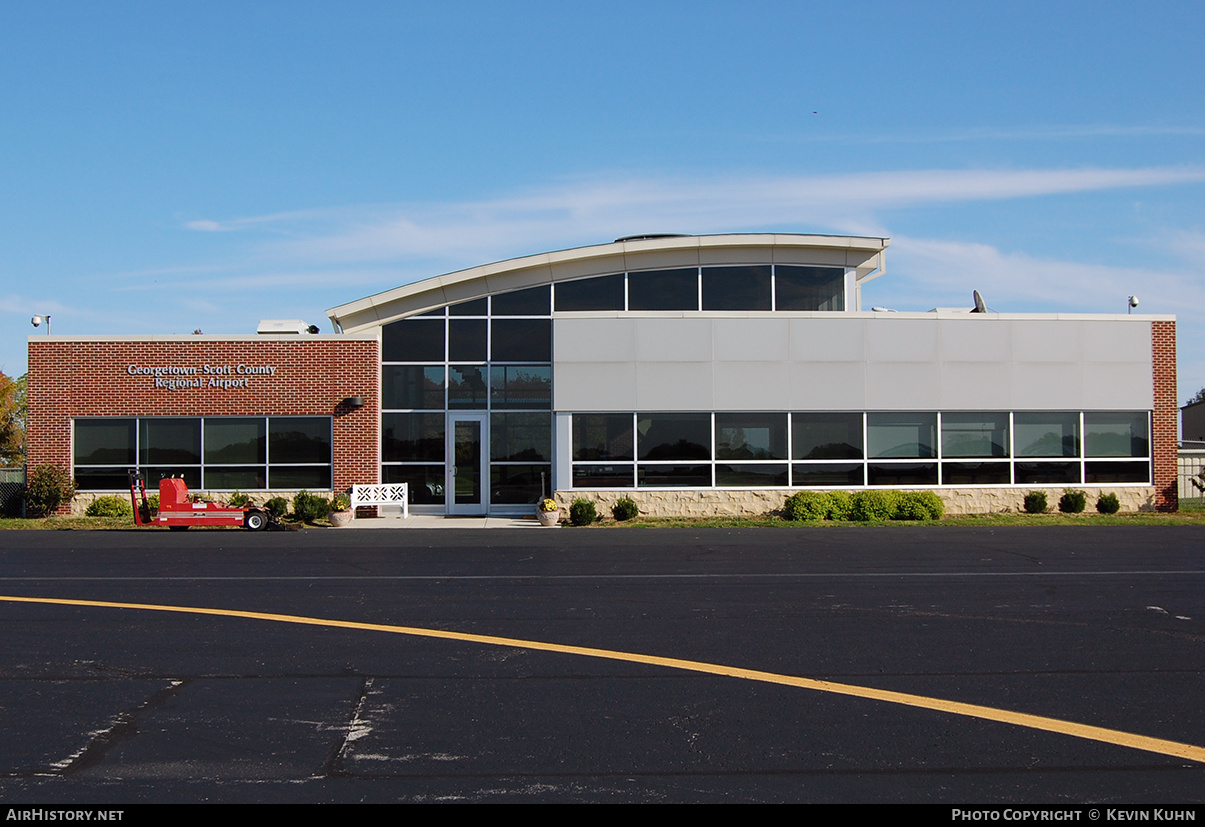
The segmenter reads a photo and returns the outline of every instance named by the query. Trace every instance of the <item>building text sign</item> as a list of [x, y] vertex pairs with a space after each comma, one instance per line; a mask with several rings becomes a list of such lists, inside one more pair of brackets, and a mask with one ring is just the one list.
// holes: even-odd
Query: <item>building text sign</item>
[[152, 378], [153, 387], [174, 390], [190, 389], [225, 390], [241, 388], [250, 389], [252, 378], [260, 377], [273, 378], [278, 368], [274, 365], [252, 365], [240, 363], [236, 365], [166, 366], [146, 366], [131, 364], [126, 367], [126, 375]]

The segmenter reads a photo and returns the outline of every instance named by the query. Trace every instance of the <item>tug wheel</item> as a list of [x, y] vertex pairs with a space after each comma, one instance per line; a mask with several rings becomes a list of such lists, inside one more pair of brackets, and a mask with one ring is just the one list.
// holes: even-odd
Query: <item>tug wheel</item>
[[246, 512], [244, 525], [247, 529], [253, 531], [259, 531], [265, 529], [268, 521], [264, 512], [257, 510], [250, 510]]

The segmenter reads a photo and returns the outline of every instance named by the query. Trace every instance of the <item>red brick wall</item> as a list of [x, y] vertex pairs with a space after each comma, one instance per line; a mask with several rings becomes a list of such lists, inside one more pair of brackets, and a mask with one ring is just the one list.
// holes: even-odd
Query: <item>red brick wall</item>
[[[332, 417], [333, 485], [337, 491], [353, 484], [378, 482], [379, 374], [379, 343], [375, 340], [320, 336], [244, 339], [196, 336], [173, 341], [113, 341], [30, 337], [28, 356], [28, 463], [31, 468], [46, 463], [71, 468], [71, 420], [78, 417], [304, 415]], [[197, 368], [196, 376], [166, 376], [162, 379], [201, 379], [207, 386], [176, 389], [155, 387], [155, 376], [129, 374], [129, 366]], [[239, 375], [237, 366], [276, 366], [274, 375]], [[245, 380], [248, 387], [209, 388], [209, 380]], [[364, 396], [365, 406], [350, 409], [342, 400], [354, 396]], [[204, 366], [229, 367], [231, 374], [204, 374]]]
[[1156, 489], [1155, 509], [1161, 511], [1178, 511], [1178, 482], [1177, 477], [1178, 445], [1177, 363], [1175, 321], [1153, 321], [1152, 326], [1152, 338], [1154, 401], [1152, 437], [1153, 482]]

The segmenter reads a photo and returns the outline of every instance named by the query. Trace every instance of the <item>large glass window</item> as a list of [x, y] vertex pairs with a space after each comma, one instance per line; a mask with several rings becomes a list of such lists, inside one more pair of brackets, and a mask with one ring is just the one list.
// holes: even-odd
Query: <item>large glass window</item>
[[722, 460], [782, 460], [787, 458], [787, 414], [732, 413], [716, 413], [716, 458]]
[[672, 461], [679, 460], [709, 460], [711, 456], [711, 415], [703, 413], [652, 413], [638, 415], [637, 424], [639, 459], [646, 460]]
[[382, 459], [386, 462], [444, 462], [445, 415], [441, 413], [383, 413], [382, 444]]
[[792, 415], [792, 458], [799, 460], [842, 459], [861, 459], [863, 455], [862, 413], [797, 413]]
[[771, 269], [769, 265], [758, 266], [706, 267], [702, 269], [702, 306], [704, 311], [772, 311]]
[[492, 316], [548, 316], [550, 311], [550, 289], [547, 285], [495, 295], [492, 299]]
[[929, 413], [869, 413], [867, 417], [867, 437], [868, 455], [872, 458], [924, 458], [936, 456], [936, 415]]
[[614, 461], [634, 459], [633, 418], [630, 413], [608, 414], [574, 414], [572, 421], [573, 460], [578, 461]]
[[397, 409], [444, 409], [445, 371], [444, 366], [392, 365], [382, 366], [382, 406], [384, 410]]
[[775, 306], [777, 310], [796, 311], [841, 311], [845, 310], [844, 295], [844, 270], [839, 268], [775, 265]]
[[492, 325], [491, 359], [497, 362], [551, 362], [551, 319], [494, 319]]
[[1079, 457], [1079, 414], [1070, 412], [1016, 412], [1014, 416], [1014, 437], [1015, 453], [1017, 457]]
[[1004, 457], [1009, 456], [1008, 413], [972, 413], [957, 412], [941, 414], [942, 458]]
[[551, 365], [511, 365], [499, 366], [495, 365], [490, 368], [490, 404], [493, 409], [551, 409]]
[[1111, 413], [1089, 412], [1084, 414], [1084, 452], [1087, 457], [1148, 457], [1150, 452], [1148, 433], [1148, 416], [1146, 412], [1128, 413]]
[[82, 490], [124, 489], [128, 485], [127, 470], [136, 470], [152, 490], [162, 478], [180, 476], [195, 490], [330, 489], [332, 477], [331, 417], [198, 417], [83, 419], [75, 421], [74, 473]]
[[623, 274], [612, 275], [557, 283], [555, 287], [555, 306], [557, 311], [621, 311], [625, 309], [625, 278]]
[[412, 318], [384, 325], [382, 329], [382, 356], [384, 362], [443, 362], [445, 358], [445, 323], [444, 319]]
[[697, 268], [636, 272], [628, 275], [628, 308], [634, 311], [669, 311], [682, 310], [697, 311], [699, 307], [699, 277]]

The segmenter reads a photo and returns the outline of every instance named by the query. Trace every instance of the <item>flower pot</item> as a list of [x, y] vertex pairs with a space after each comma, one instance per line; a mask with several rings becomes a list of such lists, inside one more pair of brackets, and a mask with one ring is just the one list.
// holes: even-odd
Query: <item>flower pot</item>
[[541, 525], [548, 527], [557, 525], [559, 521], [559, 511], [547, 511], [537, 510], [537, 516]]
[[333, 527], [343, 527], [350, 524], [352, 517], [352, 511], [342, 511], [328, 513], [328, 520]]

